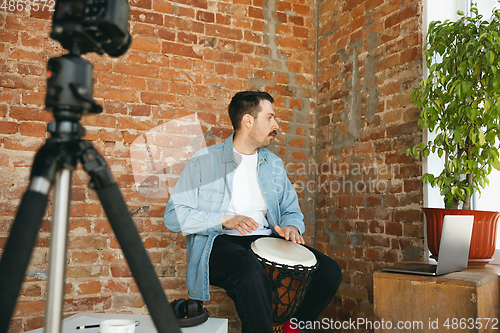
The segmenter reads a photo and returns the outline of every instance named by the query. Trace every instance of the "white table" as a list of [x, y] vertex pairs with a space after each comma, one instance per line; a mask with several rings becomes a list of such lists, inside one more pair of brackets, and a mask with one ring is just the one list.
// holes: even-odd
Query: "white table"
[[[76, 329], [77, 326], [86, 325], [94, 325], [108, 319], [128, 319], [140, 321], [140, 325], [136, 327], [135, 333], [158, 333], [153, 323], [152, 318], [148, 315], [119, 314], [103, 313], [79, 313], [64, 319], [63, 322], [62, 333], [99, 333], [99, 328], [92, 328], [81, 330]], [[210, 318], [204, 323], [197, 326], [186, 328], [181, 328], [182, 333], [227, 333], [228, 329], [228, 319]], [[29, 331], [31, 333], [43, 333], [43, 327], [35, 330]]]

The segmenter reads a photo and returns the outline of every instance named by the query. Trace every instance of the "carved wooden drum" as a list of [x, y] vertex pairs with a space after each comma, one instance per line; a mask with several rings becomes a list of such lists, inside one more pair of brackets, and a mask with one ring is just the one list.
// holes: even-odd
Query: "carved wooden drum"
[[272, 281], [273, 287], [273, 300], [272, 313], [274, 322], [273, 327], [275, 332], [282, 332], [283, 323], [291, 318], [300, 305], [304, 297], [312, 276], [318, 265], [317, 261], [313, 253], [305, 247], [280, 238], [268, 237], [263, 237], [258, 239], [251, 244], [251, 249], [261, 262]]

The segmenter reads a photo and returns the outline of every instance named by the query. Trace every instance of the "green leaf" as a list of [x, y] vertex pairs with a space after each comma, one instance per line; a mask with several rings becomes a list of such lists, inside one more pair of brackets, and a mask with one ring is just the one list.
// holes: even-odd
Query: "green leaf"
[[479, 128], [479, 145], [480, 147], [484, 145], [485, 143], [485, 138], [484, 133], [481, 128], [480, 130]]
[[495, 76], [493, 79], [493, 87], [496, 91], [500, 86], [500, 76]]
[[472, 82], [468, 81], [462, 81], [461, 86], [462, 84], [462, 92], [465, 94], [469, 94], [469, 93], [471, 90], [473, 85]]
[[491, 160], [491, 164], [495, 169], [500, 171], [500, 162], [498, 158], [494, 156]]
[[489, 112], [491, 108], [491, 104], [490, 101], [485, 101], [484, 106], [485, 112]]
[[493, 51], [489, 51], [488, 54], [488, 60], [489, 64], [493, 64], [494, 60], [494, 55]]
[[466, 73], [468, 68], [468, 64], [467, 62], [463, 62], [459, 67], [459, 71], [461, 75], [461, 76], [465, 76]]

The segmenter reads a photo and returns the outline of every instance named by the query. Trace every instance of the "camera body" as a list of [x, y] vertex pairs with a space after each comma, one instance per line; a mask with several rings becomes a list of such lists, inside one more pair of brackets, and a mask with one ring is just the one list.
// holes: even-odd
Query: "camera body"
[[60, 57], [50, 59], [47, 66], [47, 77], [46, 110], [52, 112], [56, 120], [77, 122], [82, 116], [88, 113], [99, 113], [103, 110], [93, 99], [93, 83], [92, 72], [93, 66], [87, 61], [81, 58], [80, 55], [91, 52], [102, 54], [106, 53], [113, 57], [119, 57], [127, 51], [131, 43], [132, 39], [128, 31], [128, 21], [130, 8], [127, 0], [57, 0], [53, 18], [53, 29], [50, 36], [61, 43], [70, 53]]
[[114, 57], [120, 56], [126, 52], [131, 42], [131, 38], [128, 32], [129, 5], [127, 0], [57, 0], [53, 18], [53, 29], [50, 35], [53, 39], [58, 40], [64, 48], [71, 51], [75, 42], [80, 46], [79, 53], [84, 54], [90, 52], [95, 52], [101, 54], [106, 53]]

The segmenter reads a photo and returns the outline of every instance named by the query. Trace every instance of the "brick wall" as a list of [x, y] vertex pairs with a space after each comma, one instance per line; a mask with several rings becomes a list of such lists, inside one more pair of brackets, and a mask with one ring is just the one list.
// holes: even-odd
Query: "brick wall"
[[[94, 96], [104, 108], [103, 114], [84, 117], [82, 123], [87, 129], [86, 139], [91, 140], [106, 159], [122, 191], [147, 250], [169, 299], [188, 297], [184, 283], [185, 265], [185, 239], [181, 234], [171, 233], [163, 226], [162, 217], [167, 198], [165, 186], [173, 186], [187, 158], [201, 146], [223, 141], [233, 131], [225, 108], [236, 91], [247, 89], [258, 89], [270, 92], [276, 99], [275, 107], [282, 131], [271, 149], [287, 161], [312, 161], [314, 157], [315, 113], [316, 12], [313, 1], [236, 0], [232, 2], [200, 0], [187, 1], [131, 0], [130, 31], [134, 39], [130, 50], [119, 59], [91, 54], [83, 56], [94, 65]], [[47, 10], [14, 11], [8, 7], [0, 11], [0, 208], [0, 248], [4, 247], [21, 196], [27, 185], [32, 158], [47, 136], [46, 124], [53, 116], [44, 110], [46, 61], [65, 52], [58, 43], [48, 38], [51, 28], [51, 13]], [[116, 312], [143, 314], [147, 312], [115, 237], [94, 192], [87, 187], [89, 178], [80, 166], [74, 174], [68, 244], [66, 289], [64, 315], [80, 312]], [[49, 205], [18, 301], [10, 332], [21, 332], [42, 326], [45, 304], [51, 209]], [[230, 317], [231, 332], [235, 332], [240, 325], [232, 303], [221, 290], [213, 289], [212, 300], [205, 304], [213, 316]], [[140, 163], [134, 178], [133, 148], [139, 161], [146, 146], [147, 138], [158, 152], [142, 156], [152, 158], [156, 166], [149, 179], [147, 166]], [[311, 194], [301, 194], [301, 206], [308, 216], [308, 241], [312, 243], [314, 202]], [[199, 133], [204, 140], [193, 147], [192, 140]], [[185, 119], [183, 124], [172, 123], [172, 119]], [[293, 180], [312, 176], [296, 175]], [[158, 137], [152, 134], [169, 129]]]
[[417, 260], [423, 256], [423, 218], [420, 208], [423, 203], [423, 191], [420, 179], [422, 165], [405, 156], [404, 151], [421, 140], [421, 134], [417, 122], [419, 112], [410, 101], [410, 90], [418, 86], [422, 73], [421, 49], [422, 45], [421, 19], [423, 2], [412, 0], [323, 0], [319, 4], [318, 45], [318, 117], [317, 154], [319, 194], [316, 198], [316, 246], [336, 259], [342, 267], [344, 281], [334, 302], [324, 316], [344, 320], [362, 318], [373, 319], [373, 294], [372, 273], [387, 264], [402, 260]]
[[[84, 117], [82, 123], [87, 129], [86, 139], [91, 140], [107, 160], [124, 196], [169, 300], [187, 296], [184, 280], [185, 268], [185, 241], [183, 236], [166, 230], [161, 220], [168, 195], [186, 160], [200, 147], [223, 141], [232, 131], [225, 107], [236, 90], [261, 89], [273, 94], [281, 132], [271, 149], [284, 159], [288, 173], [299, 195], [301, 207], [306, 217], [306, 240], [337, 260], [343, 269], [344, 281], [335, 300], [323, 315], [333, 319], [373, 318], [372, 273], [386, 263], [419, 258], [423, 253], [421, 165], [404, 156], [404, 150], [420, 140], [421, 134], [416, 123], [418, 115], [408, 96], [422, 74], [421, 49], [421, 1], [403, 0], [331, 0], [313, 1], [235, 0], [231, 2], [202, 0], [184, 1], [137, 0], [131, 2], [130, 30], [134, 39], [130, 50], [119, 59], [91, 54], [83, 56], [94, 64], [94, 96], [104, 108], [103, 114]], [[51, 26], [49, 10], [13, 11], [0, 10], [0, 249], [4, 247], [19, 200], [27, 185], [32, 158], [47, 136], [45, 127], [53, 115], [43, 110], [45, 94], [45, 67], [48, 59], [65, 53], [56, 42], [48, 38]], [[65, 315], [81, 312], [121, 312], [142, 314], [147, 312], [121, 251], [94, 192], [87, 187], [89, 177], [80, 168], [74, 173], [68, 251]], [[49, 205], [19, 298], [10, 332], [20, 332], [43, 326], [51, 209]], [[205, 304], [212, 314], [230, 318], [230, 332], [237, 332], [240, 325], [232, 303], [221, 290], [214, 288], [211, 301]]]

